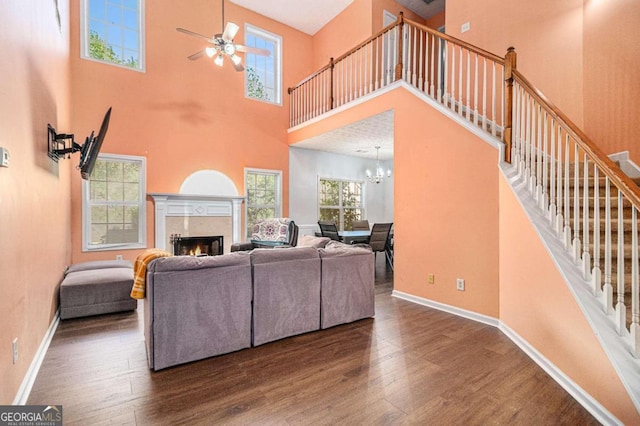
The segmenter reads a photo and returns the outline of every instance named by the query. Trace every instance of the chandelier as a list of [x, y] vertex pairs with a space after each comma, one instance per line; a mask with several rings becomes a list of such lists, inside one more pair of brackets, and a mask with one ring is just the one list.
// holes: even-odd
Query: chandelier
[[[375, 146], [376, 152], [376, 163], [375, 174], [372, 174], [368, 168], [366, 171], [367, 178], [370, 182], [378, 184], [382, 181], [385, 175], [384, 170], [381, 168], [379, 158], [379, 152], [380, 146]], [[387, 170], [387, 178], [391, 178], [391, 170]]]

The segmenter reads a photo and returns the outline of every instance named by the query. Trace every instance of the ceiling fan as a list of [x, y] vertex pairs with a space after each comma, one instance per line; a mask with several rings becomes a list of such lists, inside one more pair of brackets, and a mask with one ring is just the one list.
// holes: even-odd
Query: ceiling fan
[[246, 46], [234, 43], [233, 39], [239, 30], [239, 26], [233, 22], [229, 22], [224, 26], [224, 0], [222, 0], [222, 26], [225, 30], [221, 33], [209, 37], [183, 28], [176, 28], [177, 31], [206, 40], [211, 45], [187, 57], [191, 60], [196, 60], [205, 55], [211, 58], [215, 56], [214, 63], [219, 66], [222, 66], [224, 62], [224, 56], [230, 58], [232, 64], [236, 71], [243, 71], [244, 69], [241, 63], [241, 57], [236, 54], [236, 52], [254, 53], [259, 55], [270, 56], [270, 50]]

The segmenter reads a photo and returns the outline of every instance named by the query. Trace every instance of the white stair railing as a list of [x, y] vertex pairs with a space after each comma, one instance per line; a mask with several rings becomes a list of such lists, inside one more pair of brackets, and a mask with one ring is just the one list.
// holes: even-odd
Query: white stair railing
[[[635, 184], [610, 160], [563, 114], [538, 91], [515, 69], [513, 74], [513, 145], [511, 162], [518, 168], [519, 175], [542, 211], [581, 271], [585, 281], [589, 283], [594, 296], [602, 299], [603, 314], [610, 315], [618, 332], [628, 343], [629, 350], [640, 358], [640, 321], [638, 281], [639, 268], [637, 212], [640, 206], [640, 192]], [[601, 227], [604, 221], [604, 235]], [[604, 272], [600, 268], [604, 262]]]

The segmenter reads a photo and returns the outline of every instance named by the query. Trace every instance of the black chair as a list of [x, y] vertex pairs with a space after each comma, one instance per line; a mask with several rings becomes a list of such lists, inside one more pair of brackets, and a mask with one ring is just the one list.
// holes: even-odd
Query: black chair
[[368, 220], [364, 219], [365, 220], [354, 220], [352, 223], [352, 230], [355, 231], [366, 230], [366, 231], [370, 230], [370, 226]]
[[368, 243], [371, 247], [377, 258], [377, 252], [385, 252], [385, 257], [389, 246], [389, 237], [390, 233], [393, 223], [374, 223]]
[[319, 225], [322, 236], [330, 238], [331, 240], [340, 241], [340, 236], [339, 238], [337, 227], [335, 222], [329, 221], [318, 221], [318, 225]]
[[[351, 227], [352, 231], [370, 231], [370, 226], [368, 220], [364, 219], [365, 220], [354, 220]], [[355, 238], [351, 240], [351, 244], [365, 243], [366, 244], [369, 240], [369, 236], [361, 238]]]

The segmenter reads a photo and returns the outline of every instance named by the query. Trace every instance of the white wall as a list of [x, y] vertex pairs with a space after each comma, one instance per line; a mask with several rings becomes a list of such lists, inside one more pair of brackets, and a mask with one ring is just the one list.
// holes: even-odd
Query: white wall
[[311, 234], [317, 230], [318, 212], [318, 181], [319, 177], [326, 178], [356, 180], [365, 181], [365, 217], [371, 225], [376, 222], [393, 222], [394, 201], [393, 184], [393, 161], [381, 161], [381, 167], [385, 170], [392, 169], [392, 176], [389, 180], [385, 177], [382, 183], [377, 184], [366, 181], [366, 169], [375, 170], [375, 160], [366, 159], [353, 156], [340, 155], [306, 149], [291, 147], [289, 162], [289, 216], [299, 225], [301, 234]]

